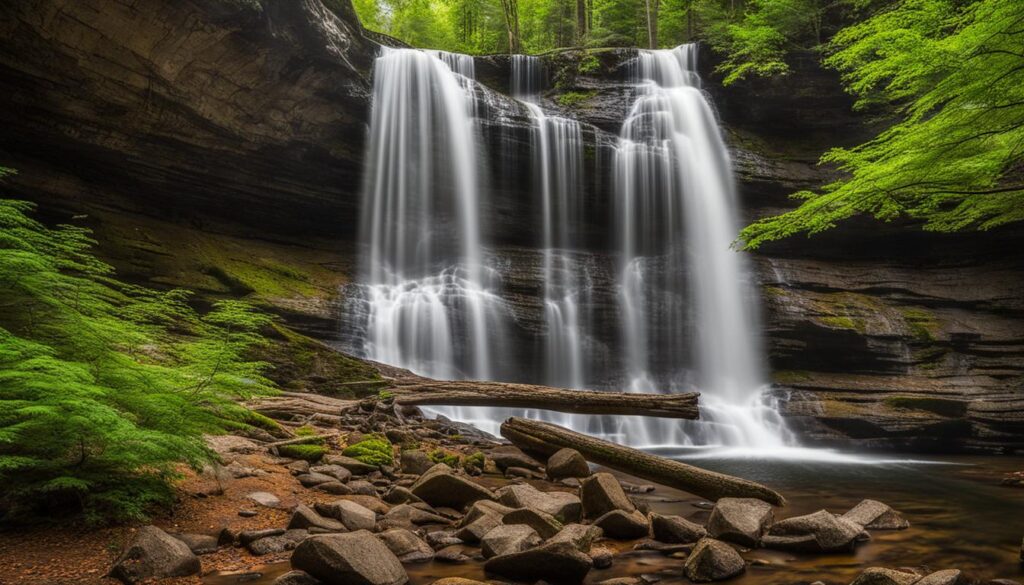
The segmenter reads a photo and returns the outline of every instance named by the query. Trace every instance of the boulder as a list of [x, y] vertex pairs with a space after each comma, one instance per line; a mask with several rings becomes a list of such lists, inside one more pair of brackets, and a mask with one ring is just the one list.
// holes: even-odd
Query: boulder
[[373, 530], [376, 523], [376, 516], [374, 512], [353, 501], [347, 500], [337, 500], [332, 502], [315, 504], [316, 510], [322, 515], [337, 521], [350, 531], [363, 530]]
[[487, 453], [488, 457], [494, 461], [497, 467], [503, 471], [510, 467], [516, 467], [534, 470], [538, 470], [542, 469], [542, 464], [535, 459], [527, 455], [518, 448], [510, 445], [495, 448]]
[[616, 539], [629, 540], [644, 537], [649, 533], [649, 524], [646, 516], [638, 510], [627, 512], [620, 510], [613, 510], [597, 518], [593, 524], [602, 529], [605, 536]]
[[426, 534], [426, 541], [434, 550], [438, 550], [450, 546], [463, 544], [463, 541], [455, 536], [453, 532], [449, 531], [434, 531]]
[[964, 581], [964, 579], [961, 571], [956, 569], [948, 569], [934, 572], [920, 578], [914, 585], [958, 585]]
[[293, 513], [287, 527], [289, 529], [309, 529], [314, 527], [319, 528], [325, 531], [336, 532], [344, 532], [348, 531], [347, 527], [337, 520], [330, 518], [325, 518], [312, 509], [304, 505], [299, 504]]
[[241, 545], [245, 546], [254, 541], [271, 536], [277, 536], [285, 533], [285, 529], [278, 528], [278, 529], [245, 530], [238, 534], [238, 540]]
[[572, 545], [582, 552], [586, 553], [591, 549], [592, 543], [603, 535], [602, 529], [598, 526], [578, 524], [567, 524], [559, 533], [547, 540], [549, 545], [551, 543], [564, 542]]
[[215, 552], [218, 548], [219, 544], [218, 538], [212, 535], [198, 534], [174, 534], [173, 536], [185, 543], [194, 554], [199, 555], [207, 554]]
[[569, 493], [556, 491], [550, 492], [542, 492], [528, 484], [520, 484], [503, 487], [498, 492], [499, 502], [514, 508], [532, 508], [547, 513], [562, 522], [575, 522], [580, 519], [582, 511], [582, 505], [579, 497]]
[[467, 543], [478, 543], [489, 532], [498, 526], [502, 524], [502, 515], [492, 512], [487, 512], [477, 516], [472, 520], [460, 526], [454, 536]]
[[658, 541], [671, 544], [694, 543], [707, 536], [707, 530], [702, 526], [680, 516], [668, 515], [663, 515], [652, 513], [650, 517], [653, 538]]
[[393, 529], [380, 533], [378, 536], [391, 552], [403, 563], [427, 562], [434, 558], [434, 549], [428, 544], [411, 531], [404, 529]]
[[508, 525], [525, 525], [535, 530], [544, 539], [550, 538], [559, 532], [563, 526], [556, 518], [544, 512], [530, 508], [523, 508], [511, 511], [502, 517], [502, 523]]
[[313, 577], [303, 571], [293, 570], [281, 575], [274, 580], [272, 585], [319, 585], [320, 581]]
[[824, 510], [821, 510], [812, 514], [785, 519], [772, 525], [768, 534], [762, 537], [761, 542], [764, 547], [785, 550], [795, 550], [807, 552], [827, 552], [853, 549], [856, 543], [870, 538], [862, 526], [842, 517], [838, 517]]
[[310, 462], [303, 460], [297, 460], [285, 466], [293, 475], [298, 475], [310, 472]]
[[591, 475], [590, 468], [585, 458], [576, 450], [569, 448], [563, 448], [556, 452], [547, 460], [546, 471], [548, 478], [554, 481], [566, 478], [584, 478]]
[[114, 564], [109, 575], [131, 585], [148, 579], [186, 576], [199, 573], [201, 567], [199, 558], [190, 550], [188, 545], [154, 526], [145, 526], [138, 530]]
[[613, 563], [615, 552], [611, 549], [603, 547], [594, 548], [588, 553], [593, 563], [594, 568], [599, 569], [605, 569], [611, 566]]
[[408, 504], [402, 504], [395, 507], [385, 514], [380, 523], [380, 528], [384, 530], [395, 528], [402, 528], [411, 529], [424, 524], [449, 524], [449, 520], [437, 514], [418, 509]]
[[614, 510], [621, 510], [628, 513], [635, 511], [635, 506], [625, 493], [618, 481], [612, 474], [601, 472], [593, 475], [582, 482], [580, 492], [584, 518], [596, 518]]
[[400, 486], [394, 486], [384, 496], [384, 501], [393, 504], [414, 503], [423, 501], [420, 498], [411, 492], [408, 488]]
[[258, 491], [247, 494], [246, 498], [264, 507], [277, 508], [281, 506], [280, 499], [274, 494], [263, 491]]
[[354, 495], [361, 495], [375, 497], [377, 496], [377, 491], [375, 485], [369, 481], [361, 480], [353, 480], [347, 484]]
[[410, 488], [411, 492], [425, 502], [433, 506], [444, 506], [461, 509], [479, 500], [494, 499], [494, 494], [486, 488], [463, 477], [455, 475], [449, 467], [443, 464], [437, 464], [419, 478]]
[[911, 585], [920, 579], [920, 575], [914, 573], [885, 568], [875, 567], [870, 567], [859, 574], [850, 585]]
[[545, 477], [540, 473], [527, 468], [519, 467], [509, 467], [504, 470], [504, 477], [509, 478], [542, 479]]
[[336, 465], [346, 468], [354, 475], [364, 475], [378, 469], [377, 466], [364, 463], [356, 459], [338, 454], [330, 454], [324, 456], [321, 461], [323, 464]]
[[337, 479], [329, 475], [311, 472], [310, 473], [302, 474], [295, 477], [303, 487], [311, 488], [324, 483], [339, 481]]
[[723, 542], [710, 538], [703, 538], [697, 544], [687, 558], [683, 568], [683, 574], [690, 580], [694, 582], [706, 582], [724, 580], [738, 575], [744, 572], [746, 567], [744, 560], [734, 548]]
[[432, 468], [434, 464], [425, 452], [418, 450], [402, 450], [400, 457], [400, 466], [402, 473], [418, 475], [422, 475]]
[[332, 481], [330, 482], [322, 483], [315, 486], [316, 490], [333, 495], [348, 495], [353, 493], [353, 489], [346, 484], [339, 481]]
[[494, 557], [486, 561], [484, 567], [487, 572], [514, 580], [531, 582], [542, 580], [552, 583], [571, 585], [582, 583], [592, 566], [592, 559], [568, 542], [557, 542], [542, 545], [525, 551]]
[[334, 464], [326, 464], [309, 467], [309, 473], [317, 473], [330, 476], [343, 483], [349, 481], [353, 473], [348, 469], [342, 466]]
[[460, 546], [448, 546], [437, 551], [435, 557], [435, 561], [443, 563], [454, 564], [462, 564], [468, 562], [472, 559], [463, 553], [463, 548]]
[[339, 498], [341, 500], [345, 500], [354, 502], [378, 514], [385, 514], [391, 509], [390, 505], [382, 501], [379, 497], [375, 495], [352, 494]]
[[497, 526], [485, 534], [481, 540], [481, 547], [484, 558], [488, 558], [520, 552], [533, 547], [541, 542], [541, 538], [533, 528], [520, 524], [502, 525]]
[[772, 520], [773, 516], [772, 506], [761, 500], [750, 498], [721, 498], [716, 504], [709, 519], [707, 530], [709, 536], [752, 547], [757, 546], [765, 530]]
[[247, 543], [246, 548], [254, 555], [259, 556], [276, 553], [280, 553], [294, 548], [309, 536], [308, 531], [303, 529], [290, 529], [278, 535], [269, 536]]
[[909, 528], [910, 524], [900, 513], [883, 503], [875, 500], [865, 499], [852, 509], [846, 513], [842, 517], [857, 524], [866, 529], [885, 530], [899, 530]]
[[304, 541], [294, 550], [291, 559], [292, 567], [305, 572], [327, 585], [402, 585], [408, 582], [408, 576], [397, 557], [378, 539], [368, 531], [360, 530], [352, 533], [311, 536]]

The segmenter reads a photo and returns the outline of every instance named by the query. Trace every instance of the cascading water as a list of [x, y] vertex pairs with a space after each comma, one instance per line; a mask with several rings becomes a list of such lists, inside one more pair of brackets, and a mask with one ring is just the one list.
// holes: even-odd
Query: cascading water
[[510, 56], [511, 62], [511, 69], [510, 90], [513, 97], [526, 101], [534, 101], [540, 92], [543, 78], [541, 61], [537, 56], [514, 54]]
[[485, 379], [491, 376], [493, 346], [500, 337], [501, 302], [493, 292], [495, 275], [483, 263], [478, 198], [482, 192], [477, 170], [477, 150], [469, 79], [472, 72], [472, 58], [448, 53], [385, 48], [375, 63], [373, 105], [364, 196], [361, 238], [368, 248], [362, 268], [363, 279], [356, 298], [356, 320], [366, 357], [406, 368], [420, 374], [442, 379], [469, 377]]
[[[719, 445], [769, 449], [783, 447], [790, 441], [782, 419], [762, 397], [765, 384], [758, 339], [760, 331], [744, 255], [730, 248], [737, 232], [736, 199], [729, 158], [713, 112], [700, 87], [700, 79], [696, 71], [696, 44], [669, 50], [640, 51], [636, 63], [637, 97], [621, 131], [614, 165], [619, 245], [621, 253], [620, 304], [630, 390], [638, 392], [679, 391], [691, 386], [701, 390], [702, 422], [680, 424], [656, 419], [627, 422], [623, 432], [633, 442], [649, 444]], [[690, 373], [677, 367], [679, 356], [692, 346], [695, 366]], [[693, 342], [687, 344], [681, 333], [685, 322], [692, 322]]]

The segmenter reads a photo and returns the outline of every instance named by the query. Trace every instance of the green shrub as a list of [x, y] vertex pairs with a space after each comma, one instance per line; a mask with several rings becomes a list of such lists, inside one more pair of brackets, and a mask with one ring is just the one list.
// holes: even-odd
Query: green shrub
[[586, 74], [593, 73], [599, 71], [601, 67], [601, 63], [595, 55], [588, 55], [582, 59], [579, 65], [579, 72]]
[[328, 450], [325, 446], [316, 444], [294, 444], [292, 445], [285, 445], [278, 447], [278, 451], [281, 456], [296, 459], [300, 459], [312, 462], [318, 461], [326, 454]]
[[393, 465], [393, 448], [391, 443], [385, 438], [375, 435], [347, 447], [343, 451], [343, 455], [354, 458], [366, 464], [380, 466], [389, 465]]

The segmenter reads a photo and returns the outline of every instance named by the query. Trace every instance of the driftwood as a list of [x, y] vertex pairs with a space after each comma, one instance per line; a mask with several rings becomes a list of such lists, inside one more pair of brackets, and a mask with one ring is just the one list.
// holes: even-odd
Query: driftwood
[[337, 424], [343, 411], [358, 406], [358, 401], [352, 400], [345, 400], [316, 394], [295, 392], [283, 392], [274, 396], [264, 397], [252, 402], [247, 406], [253, 411], [278, 420], [315, 420], [328, 424]]
[[291, 445], [314, 443], [320, 443], [324, 441], [338, 436], [338, 433], [333, 433], [329, 434], [322, 434], [302, 436], [286, 440], [283, 440], [265, 444], [264, 447], [271, 449], [276, 449], [277, 447]]
[[575, 432], [553, 424], [514, 417], [501, 424], [501, 435], [524, 450], [537, 452], [547, 456], [563, 448], [571, 448], [580, 452], [587, 460], [625, 473], [713, 500], [725, 497], [742, 497], [757, 498], [776, 505], [785, 505], [783, 496], [767, 487], [758, 483], [703, 469]]
[[392, 394], [396, 403], [403, 406], [443, 405], [456, 406], [483, 406], [539, 409], [578, 414], [611, 415], [629, 415], [684, 419], [697, 419], [699, 414], [697, 393], [657, 394], [623, 393], [565, 389], [525, 384], [478, 381], [436, 381], [420, 379], [396, 380], [394, 386], [383, 391]]

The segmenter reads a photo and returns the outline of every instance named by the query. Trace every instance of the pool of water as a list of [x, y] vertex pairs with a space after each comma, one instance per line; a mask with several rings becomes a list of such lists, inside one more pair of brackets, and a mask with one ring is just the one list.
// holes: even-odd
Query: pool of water
[[[920, 570], [963, 569], [971, 579], [1024, 578], [1019, 552], [1024, 531], [1024, 489], [999, 486], [1003, 474], [1024, 469], [1024, 457], [870, 457], [820, 453], [804, 458], [774, 458], [747, 452], [709, 452], [662, 449], [658, 452], [710, 469], [765, 483], [787, 496], [787, 507], [776, 510], [777, 519], [809, 513], [822, 509], [843, 513], [865, 498], [881, 500], [902, 512], [912, 525], [904, 531], [872, 531], [872, 540], [858, 547], [854, 553], [810, 555], [760, 549], [742, 553], [747, 560], [756, 560], [744, 575], [728, 582], [737, 585], [788, 585], [821, 581], [831, 584], [847, 584], [864, 568], [871, 566], [912, 567]], [[682, 560], [647, 551], [632, 551], [634, 542], [604, 542], [621, 552], [610, 569], [591, 571], [587, 583], [628, 575], [657, 574], [665, 584], [687, 582], [680, 575]], [[703, 522], [709, 513], [704, 502], [684, 492], [659, 487], [655, 491], [635, 498], [646, 501], [653, 512], [675, 514]], [[485, 580], [481, 562], [453, 565], [432, 562], [407, 566], [412, 585], [425, 585], [440, 577], [455, 576]], [[267, 584], [289, 568], [287, 562], [251, 568], [248, 575], [211, 575], [203, 580], [208, 585]], [[643, 483], [624, 475], [623, 479]]]

